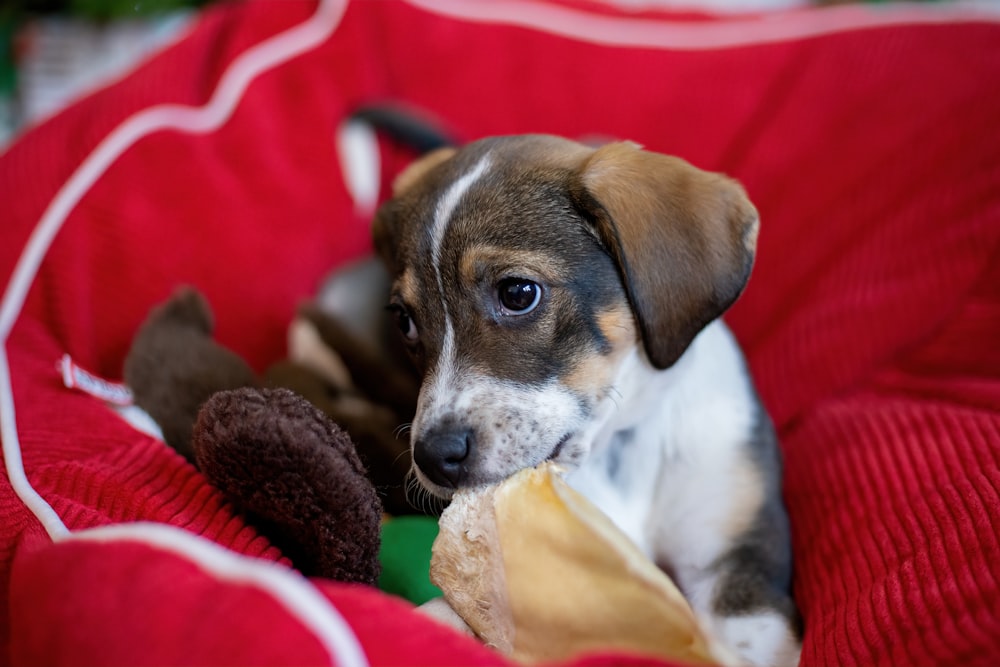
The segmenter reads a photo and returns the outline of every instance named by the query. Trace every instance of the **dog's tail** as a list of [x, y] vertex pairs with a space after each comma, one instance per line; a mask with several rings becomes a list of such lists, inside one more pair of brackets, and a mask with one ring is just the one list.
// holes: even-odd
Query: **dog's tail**
[[397, 143], [421, 155], [443, 147], [459, 145], [460, 141], [454, 134], [445, 128], [443, 123], [433, 117], [428, 113], [394, 103], [384, 103], [361, 107], [351, 114], [351, 122], [363, 123]]
[[344, 180], [359, 214], [364, 217], [370, 217], [375, 211], [382, 189], [381, 185], [382, 169], [381, 164], [380, 137], [397, 146], [418, 156], [442, 147], [459, 145], [457, 138], [429, 114], [398, 103], [376, 103], [359, 107], [339, 127], [336, 140]]

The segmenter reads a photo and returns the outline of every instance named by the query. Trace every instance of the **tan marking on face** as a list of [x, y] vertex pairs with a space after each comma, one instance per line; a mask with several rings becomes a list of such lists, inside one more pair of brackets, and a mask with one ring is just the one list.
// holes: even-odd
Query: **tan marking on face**
[[639, 337], [632, 312], [627, 304], [620, 304], [614, 308], [599, 314], [598, 319], [598, 327], [616, 350], [637, 342]]
[[405, 303], [411, 305], [419, 302], [419, 293], [416, 280], [413, 271], [407, 268], [396, 281], [396, 289]]
[[512, 250], [500, 247], [484, 245], [477, 245], [464, 250], [459, 267], [461, 280], [466, 284], [474, 284], [481, 276], [485, 267], [490, 267], [486, 270], [490, 275], [520, 277], [551, 285], [563, 283], [568, 279], [556, 257], [543, 252]]
[[591, 351], [563, 381], [566, 386], [581, 395], [597, 399], [601, 398], [610, 386], [616, 369], [624, 354], [639, 342], [639, 335], [632, 313], [627, 304], [621, 304], [599, 314], [597, 318], [598, 327], [613, 348], [609, 354], [602, 354]]

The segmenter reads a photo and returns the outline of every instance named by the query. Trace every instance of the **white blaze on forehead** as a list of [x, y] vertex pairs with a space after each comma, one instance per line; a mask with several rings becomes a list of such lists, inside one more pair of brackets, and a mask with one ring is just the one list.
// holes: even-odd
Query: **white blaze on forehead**
[[[469, 171], [452, 183], [437, 202], [433, 224], [430, 230], [431, 244], [431, 258], [437, 284], [439, 301], [443, 310], [445, 329], [442, 346], [434, 376], [423, 388], [418, 403], [418, 412], [415, 422], [420, 420], [421, 406], [428, 397], [438, 393], [452, 383], [454, 373], [455, 339], [454, 328], [445, 297], [445, 289], [441, 269], [441, 253], [444, 240], [453, 214], [463, 197], [491, 164], [487, 154]], [[419, 432], [414, 428], [414, 436]]]
[[488, 155], [480, 159], [473, 169], [460, 177], [448, 188], [437, 202], [434, 220], [431, 230], [432, 252], [432, 260], [437, 273], [439, 284], [441, 280], [440, 267], [440, 256], [442, 244], [454, 211], [464, 195], [482, 175], [488, 167], [490, 161]]

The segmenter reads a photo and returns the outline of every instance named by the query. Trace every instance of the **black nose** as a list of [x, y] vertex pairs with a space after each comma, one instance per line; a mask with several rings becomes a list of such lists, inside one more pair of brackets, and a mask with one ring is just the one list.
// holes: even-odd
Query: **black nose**
[[413, 452], [413, 460], [426, 477], [439, 486], [450, 488], [458, 488], [466, 473], [464, 463], [469, 457], [473, 444], [473, 435], [471, 429], [449, 427], [440, 429], [432, 429], [414, 443]]

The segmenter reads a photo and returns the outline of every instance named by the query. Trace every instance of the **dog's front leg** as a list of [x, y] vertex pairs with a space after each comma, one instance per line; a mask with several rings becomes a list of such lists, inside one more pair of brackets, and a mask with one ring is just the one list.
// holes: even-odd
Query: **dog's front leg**
[[798, 665], [801, 649], [801, 623], [794, 601], [780, 581], [781, 575], [775, 573], [772, 560], [765, 546], [743, 544], [732, 548], [706, 568], [680, 568], [673, 572], [675, 579], [708, 631], [733, 651], [747, 664], [756, 667], [793, 667]]
[[[760, 466], [766, 456], [707, 457], [689, 448], [687, 457], [664, 469], [653, 516], [657, 517], [651, 541], [654, 560], [673, 578], [700, 617], [705, 621], [708, 630], [751, 666], [793, 667], [798, 664], [802, 626], [791, 592], [792, 562], [789, 521], [780, 495], [780, 471], [775, 445], [767, 449], [775, 459], [769, 467]], [[761, 428], [760, 447], [773, 436], [766, 422]], [[759, 463], [753, 468], [746, 461]]]
[[[801, 645], [799, 623], [784, 610], [792, 605], [789, 599], [775, 599], [775, 606], [758, 608], [751, 611], [724, 611], [717, 609], [709, 612], [708, 616], [711, 629], [719, 637], [749, 664], [758, 667], [794, 667], [799, 664]], [[746, 592], [733, 589], [732, 592], [723, 593], [717, 600], [724, 605], [730, 600], [738, 606]], [[775, 591], [775, 598], [780, 596]]]

